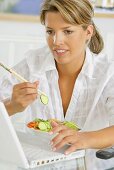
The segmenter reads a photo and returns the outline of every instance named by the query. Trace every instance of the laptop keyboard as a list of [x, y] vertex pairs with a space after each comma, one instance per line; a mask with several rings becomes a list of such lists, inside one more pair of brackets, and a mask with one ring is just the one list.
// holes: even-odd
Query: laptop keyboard
[[73, 153], [70, 155], [66, 156], [64, 155], [64, 151], [69, 147], [68, 145], [63, 148], [57, 152], [53, 152], [49, 143], [51, 141], [48, 141], [44, 138], [40, 138], [40, 139], [36, 136], [29, 134], [23, 133], [21, 134], [22, 133], [18, 134], [19, 139], [22, 146], [25, 154], [30, 164], [32, 164], [31, 167], [47, 164], [50, 164], [55, 163], [59, 161], [70, 160], [70, 159], [74, 159], [78, 157], [83, 157], [84, 155], [84, 151], [80, 151], [82, 150]]
[[29, 160], [42, 159], [40, 160], [46, 159], [50, 159], [51, 158], [52, 160], [52, 157], [57, 157], [61, 155], [61, 157], [65, 157], [65, 155], [63, 154], [59, 154], [61, 153], [51, 151], [50, 147], [49, 146], [47, 150], [46, 150], [42, 148], [40, 149], [39, 147], [30, 145], [31, 144], [23, 143], [22, 142], [22, 146], [26, 156], [28, 159]]

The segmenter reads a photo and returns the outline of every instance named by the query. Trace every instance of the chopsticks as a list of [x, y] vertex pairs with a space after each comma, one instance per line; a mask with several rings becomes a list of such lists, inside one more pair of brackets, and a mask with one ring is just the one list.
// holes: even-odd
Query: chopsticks
[[[24, 82], [29, 82], [19, 74], [13, 70], [14, 69], [9, 68], [3, 64], [1, 62], [0, 65], [2, 67], [16, 77], [19, 81]], [[38, 93], [39, 95], [43, 95], [47, 96], [45, 93], [38, 89]]]

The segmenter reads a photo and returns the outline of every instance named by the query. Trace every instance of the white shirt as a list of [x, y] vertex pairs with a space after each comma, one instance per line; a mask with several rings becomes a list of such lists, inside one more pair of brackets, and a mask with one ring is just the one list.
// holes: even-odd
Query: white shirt
[[[87, 130], [91, 131], [103, 128], [113, 123], [114, 125], [114, 63], [110, 63], [107, 56], [102, 53], [98, 55], [92, 54], [88, 48], [86, 51], [86, 56], [84, 64], [80, 73], [77, 78], [75, 83], [73, 92], [70, 103], [67, 110], [65, 118], [64, 116], [61, 97], [60, 94], [58, 82], [58, 74], [53, 57], [48, 47], [44, 47], [44, 48], [36, 50], [31, 50], [26, 54], [26, 58], [14, 67], [15, 70], [26, 79], [31, 82], [38, 80], [40, 82], [39, 89], [43, 91], [48, 95], [49, 99], [49, 105], [43, 105], [38, 99], [29, 106], [24, 112], [16, 114], [17, 115], [12, 116], [12, 120], [15, 125], [18, 122], [22, 122], [26, 123], [32, 120], [37, 117], [43, 119], [56, 118], [60, 120], [64, 120], [71, 121], [75, 122], [82, 130]], [[87, 170], [102, 170], [111, 167], [110, 161], [112, 160], [106, 161], [95, 158], [95, 152], [87, 149], [87, 155], [86, 159], [87, 163]], [[7, 75], [0, 80], [0, 99], [3, 100], [11, 96], [12, 90], [13, 85], [20, 82], [17, 79], [10, 75]], [[112, 165], [114, 166], [114, 161], [112, 161]], [[94, 156], [89, 157], [90, 154]], [[103, 164], [106, 163], [106, 165]]]

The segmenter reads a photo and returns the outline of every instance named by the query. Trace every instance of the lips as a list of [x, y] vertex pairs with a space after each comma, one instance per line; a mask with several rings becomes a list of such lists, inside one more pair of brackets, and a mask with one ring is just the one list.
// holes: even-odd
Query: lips
[[54, 54], [58, 55], [56, 56], [61, 56], [65, 55], [68, 51], [69, 50], [63, 49], [55, 49], [54, 52]]

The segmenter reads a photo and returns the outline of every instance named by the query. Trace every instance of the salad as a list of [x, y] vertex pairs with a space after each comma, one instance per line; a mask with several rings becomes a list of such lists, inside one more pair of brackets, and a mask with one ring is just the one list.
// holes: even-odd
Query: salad
[[54, 121], [58, 123], [59, 124], [61, 124], [73, 129], [78, 130], [79, 130], [79, 128], [75, 123], [68, 121], [64, 121], [62, 122], [58, 120], [54, 119], [45, 120], [37, 118], [35, 119], [31, 122], [30, 121], [27, 125], [27, 127], [32, 128], [36, 130], [40, 130], [43, 131], [48, 132], [52, 129], [51, 122]]

